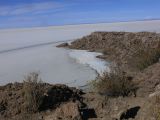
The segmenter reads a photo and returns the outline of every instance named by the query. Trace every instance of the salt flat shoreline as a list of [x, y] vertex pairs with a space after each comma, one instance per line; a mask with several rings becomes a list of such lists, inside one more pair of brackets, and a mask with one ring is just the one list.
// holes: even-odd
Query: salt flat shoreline
[[[5, 82], [6, 84], [9, 79], [9, 82], [23, 79], [24, 75], [30, 72], [37, 71], [41, 71], [42, 77], [46, 82], [51, 81], [54, 79], [64, 81], [63, 83], [70, 83], [76, 80], [82, 75], [86, 76], [81, 78], [85, 80], [93, 79], [93, 76], [90, 74], [95, 74], [94, 70], [89, 70], [88, 66], [78, 64], [68, 58], [68, 53], [64, 50], [60, 50], [59, 53], [54, 53], [60, 49], [52, 48], [50, 44], [48, 48], [46, 47], [49, 44], [62, 41], [67, 42], [67, 40], [74, 40], [90, 34], [91, 32], [100, 31], [123, 31], [130, 32], [128, 31], [134, 32], [143, 31], [160, 32], [160, 20], [154, 20], [150, 21], [141, 21], [131, 22], [109, 23], [91, 24], [77, 25], [55, 26], [46, 27], [38, 28], [31, 28], [0, 30], [0, 52], [1, 50], [0, 59], [0, 67], [1, 65], [0, 73], [0, 77], [1, 83]], [[77, 71], [77, 73], [70, 75], [73, 80], [69, 81], [65, 81], [65, 77], [59, 76], [61, 69], [63, 70], [62, 60], [68, 61], [65, 66], [67, 67], [64, 72], [65, 75], [68, 74], [67, 68], [72, 68], [71, 73]], [[60, 65], [60, 69], [54, 73], [54, 66], [59, 67]], [[12, 53], [14, 54], [7, 53], [14, 50], [17, 51]], [[40, 47], [35, 47], [44, 44], [46, 46]], [[60, 58], [60, 54], [66, 58]], [[54, 61], [58, 62], [55, 66]], [[85, 72], [89, 71], [88, 76]], [[79, 77], [76, 77], [76, 74], [79, 75]], [[28, 49], [22, 49], [24, 48], [30, 48]], [[58, 61], [57, 59], [63, 59]], [[58, 54], [59, 58], [56, 57]], [[80, 68], [82, 70], [77, 70]], [[55, 57], [55, 59], [52, 58]]]

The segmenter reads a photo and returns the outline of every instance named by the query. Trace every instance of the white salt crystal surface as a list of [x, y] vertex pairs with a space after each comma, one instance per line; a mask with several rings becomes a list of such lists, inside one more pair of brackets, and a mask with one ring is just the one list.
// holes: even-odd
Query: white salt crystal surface
[[109, 63], [106, 62], [106, 61], [98, 59], [99, 58], [95, 58], [97, 57], [95, 56], [102, 55], [101, 53], [91, 52], [89, 52], [85, 50], [73, 50], [68, 54], [73, 58], [77, 61], [77, 62], [82, 64], [87, 65], [97, 71], [97, 73], [101, 75], [103, 72], [108, 71], [109, 73]]

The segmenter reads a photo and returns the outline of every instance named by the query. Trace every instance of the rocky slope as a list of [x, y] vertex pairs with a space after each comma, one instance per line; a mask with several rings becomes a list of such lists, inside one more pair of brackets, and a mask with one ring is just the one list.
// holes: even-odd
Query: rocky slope
[[[106, 60], [115, 63], [122, 68], [125, 72], [133, 77], [133, 81], [137, 86], [136, 96], [121, 98], [111, 98], [107, 99], [109, 103], [104, 102], [106, 105], [103, 110], [99, 108], [99, 104], [97, 110], [97, 114], [101, 110], [103, 111], [102, 115], [104, 120], [118, 119], [122, 119], [149, 120], [157, 120], [160, 118], [156, 118], [154, 110], [159, 103], [155, 102], [160, 95], [160, 88], [159, 90], [160, 82], [160, 60], [158, 60], [160, 57], [160, 34], [156, 33], [144, 32], [133, 33], [129, 32], [95, 32], [90, 35], [84, 37], [72, 42], [69, 48], [74, 49], [83, 49], [91, 51], [103, 52], [103, 56], [96, 56]], [[134, 69], [133, 65], [137, 65], [138, 62], [146, 66], [142, 69]], [[158, 54], [155, 56], [151, 55], [156, 53], [152, 51], [150, 55], [147, 52], [150, 52], [151, 49], [158, 50]], [[154, 62], [150, 58], [158, 57]], [[152, 61], [152, 62], [147, 63], [146, 59]], [[90, 103], [95, 105], [94, 101]], [[135, 110], [137, 113], [135, 114]]]

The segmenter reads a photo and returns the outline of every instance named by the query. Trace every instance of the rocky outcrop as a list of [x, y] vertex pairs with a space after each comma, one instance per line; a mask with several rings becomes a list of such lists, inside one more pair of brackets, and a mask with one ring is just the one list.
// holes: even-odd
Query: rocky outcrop
[[[44, 97], [41, 98], [42, 103], [40, 109], [39, 108], [40, 115], [37, 116], [39, 116], [44, 115], [42, 114], [49, 110], [54, 110], [60, 106], [65, 103], [69, 103], [64, 106], [65, 107], [60, 107], [59, 109], [59, 113], [60, 111], [64, 112], [64, 116], [68, 116], [73, 115], [73, 117], [75, 117], [74, 114], [77, 114], [77, 116], [79, 111], [77, 104], [72, 103], [72, 101], [79, 101], [80, 104], [81, 100], [81, 94], [82, 94], [81, 90], [77, 90], [76, 88], [69, 88], [68, 86], [64, 85], [53, 85], [44, 83], [42, 86], [45, 90]], [[14, 119], [18, 120], [18, 118], [21, 119], [26, 117], [23, 117], [28, 115], [26, 114], [31, 114], [28, 116], [34, 116], [38, 113], [28, 113], [25, 108], [26, 101], [24, 97], [24, 93], [23, 84], [21, 83], [16, 83], [12, 84], [9, 84], [5, 86], [1, 86], [0, 89], [0, 119], [3, 118], [8, 120], [9, 119]], [[61, 108], [63, 109], [60, 110], [60, 108]], [[71, 104], [70, 102], [71, 100]]]
[[[136, 52], [137, 48], [144, 47], [148, 47], [155, 48], [160, 47], [160, 35], [156, 33], [146, 32], [140, 32], [136, 33], [128, 32], [95, 32], [90, 35], [86, 36], [76, 40], [77, 41], [72, 42], [69, 48], [74, 49], [80, 49], [94, 51], [103, 52], [104, 54], [103, 56], [99, 56], [99, 58], [102, 58], [107, 60], [119, 62], [120, 64], [124, 65], [128, 63], [128, 59], [130, 59], [130, 55], [131, 56]], [[139, 46], [142, 44], [144, 46]]]
[[93, 32], [92, 34], [79, 39], [71, 43], [70, 48], [75, 49], [88, 49], [90, 50], [95, 49], [93, 50], [108, 48], [118, 49], [122, 50], [126, 50], [130, 48], [130, 46], [132, 46], [139, 43], [140, 42], [144, 43], [147, 46], [157, 47], [157, 41], [160, 41], [160, 35], [156, 33], [146, 32], [130, 33], [132, 32]]
[[70, 45], [67, 43], [62, 43], [62, 44], [55, 46], [58, 47], [68, 47]]

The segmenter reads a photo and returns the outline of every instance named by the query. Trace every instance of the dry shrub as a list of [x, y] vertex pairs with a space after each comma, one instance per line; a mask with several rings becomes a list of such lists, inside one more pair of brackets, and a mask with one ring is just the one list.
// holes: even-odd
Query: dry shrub
[[25, 103], [25, 107], [28, 112], [35, 112], [39, 111], [40, 108], [42, 104], [44, 97], [44, 88], [42, 84], [40, 77], [39, 79], [39, 74], [37, 73], [30, 73], [29, 75], [25, 77], [23, 89], [24, 93]]
[[109, 96], [115, 97], [122, 96], [127, 96], [131, 94], [133, 94], [135, 95], [136, 88], [137, 89], [135, 84], [132, 81], [132, 77], [127, 76], [125, 72], [124, 72], [119, 68], [114, 68], [114, 70], [111, 70], [110, 73], [106, 72], [101, 76], [98, 76], [96, 80], [94, 82], [93, 80], [91, 84], [93, 87], [93, 89], [95, 89], [99, 92], [103, 94], [105, 94]]
[[142, 70], [155, 63], [159, 61], [160, 55], [160, 46], [156, 47], [157, 48], [146, 47], [142, 44], [137, 45], [134, 49], [134, 51], [131, 57], [129, 62], [130, 62], [131, 67], [136, 68], [134, 69]]
[[135, 58], [135, 62], [134, 63], [136, 67], [140, 70], [142, 70], [155, 63], [159, 61], [160, 55], [160, 49], [148, 49], [146, 50], [141, 50], [137, 52], [138, 53], [134, 55], [133, 58], [134, 60]]

